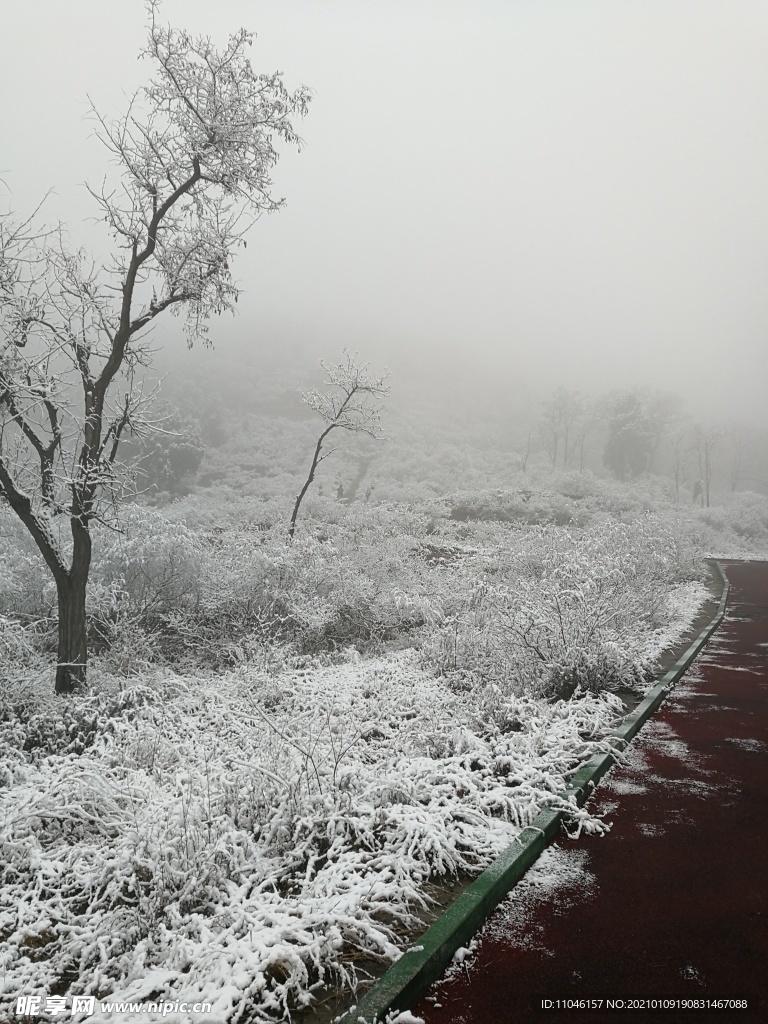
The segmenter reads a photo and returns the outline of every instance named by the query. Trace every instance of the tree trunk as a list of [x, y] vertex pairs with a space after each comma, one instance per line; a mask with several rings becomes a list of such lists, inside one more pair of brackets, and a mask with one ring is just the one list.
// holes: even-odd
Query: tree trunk
[[73, 693], [85, 683], [87, 664], [86, 606], [86, 590], [91, 558], [91, 539], [87, 530], [81, 527], [73, 530], [75, 542], [71, 569], [66, 576], [57, 578], [58, 612], [58, 651], [55, 692], [62, 694]]
[[298, 513], [303, 499], [314, 479], [315, 471], [319, 463], [326, 456], [321, 456], [322, 445], [325, 438], [336, 425], [333, 422], [320, 436], [317, 442], [308, 476], [301, 490], [296, 499], [291, 518], [288, 533], [290, 543], [293, 539]]

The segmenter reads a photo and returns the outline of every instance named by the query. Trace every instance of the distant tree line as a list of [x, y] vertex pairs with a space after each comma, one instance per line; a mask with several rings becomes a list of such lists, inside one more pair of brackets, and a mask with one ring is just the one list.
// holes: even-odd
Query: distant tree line
[[742, 425], [694, 422], [684, 414], [682, 401], [674, 394], [657, 390], [639, 388], [609, 392], [595, 399], [587, 398], [578, 391], [559, 386], [542, 404], [538, 424], [528, 430], [519, 452], [521, 469], [526, 472], [533, 461], [544, 461], [553, 468], [599, 471], [603, 468], [621, 481], [630, 481], [650, 472], [668, 476], [673, 482], [677, 501], [685, 496], [708, 507], [712, 501], [713, 487], [735, 491], [745, 489], [766, 490], [768, 486], [768, 468], [765, 464], [766, 443], [763, 435]]

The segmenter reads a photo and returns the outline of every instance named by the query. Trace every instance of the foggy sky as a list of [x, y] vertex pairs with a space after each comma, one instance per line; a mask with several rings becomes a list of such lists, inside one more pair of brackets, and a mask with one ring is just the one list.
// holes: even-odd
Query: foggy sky
[[[565, 385], [590, 390], [650, 384], [692, 396], [691, 406], [722, 414], [764, 418], [768, 380], [768, 7], [763, 0], [449, 0], [367, 3], [350, 0], [166, 0], [160, 15], [171, 23], [224, 40], [241, 25], [258, 33], [250, 57], [257, 71], [283, 70], [289, 89], [307, 83], [316, 93], [300, 130], [306, 147], [284, 155], [274, 176], [288, 207], [256, 224], [234, 269], [245, 290], [236, 319], [225, 318], [210, 329], [219, 350], [243, 338], [255, 347], [297, 342], [331, 359], [346, 345], [405, 374], [415, 363], [443, 365], [459, 378], [478, 374], [509, 381], [511, 402], [519, 393]], [[0, 52], [0, 172], [14, 210], [28, 213], [50, 187], [57, 193], [46, 206], [48, 217], [67, 220], [74, 241], [90, 240], [93, 209], [81, 182], [101, 183], [106, 157], [87, 118], [88, 93], [102, 113], [117, 114], [151, 69], [135, 59], [145, 37], [145, 12], [141, 0], [30, 0], [4, 6]]]

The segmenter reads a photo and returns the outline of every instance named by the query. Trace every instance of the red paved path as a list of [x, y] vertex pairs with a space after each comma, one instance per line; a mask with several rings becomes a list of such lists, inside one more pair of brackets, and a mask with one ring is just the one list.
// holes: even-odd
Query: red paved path
[[[430, 1024], [506, 1024], [552, 1021], [721, 1021], [768, 1020], [768, 943], [766, 931], [766, 879], [768, 859], [768, 562], [726, 563], [731, 589], [726, 618], [695, 664], [633, 743], [627, 765], [616, 766], [596, 791], [595, 804], [614, 825], [608, 836], [558, 841], [486, 923], [474, 962], [452, 969], [453, 977], [434, 986], [412, 1012]], [[668, 996], [702, 1000], [729, 996], [749, 998], [750, 1011], [540, 1010], [539, 998]], [[554, 874], [564, 883], [553, 887]]]

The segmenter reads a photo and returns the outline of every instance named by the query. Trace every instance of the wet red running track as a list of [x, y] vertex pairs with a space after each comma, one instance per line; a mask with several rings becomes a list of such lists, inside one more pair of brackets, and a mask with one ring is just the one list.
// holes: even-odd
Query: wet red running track
[[[612, 770], [595, 793], [594, 807], [614, 824], [608, 835], [560, 840], [549, 849], [487, 921], [473, 956], [454, 966], [411, 1011], [429, 1024], [514, 1024], [518, 1022], [695, 1021], [768, 1020], [768, 938], [766, 924], [768, 846], [768, 562], [724, 563], [731, 588], [725, 619], [700, 656], [632, 744], [626, 762]], [[696, 1000], [692, 1009], [607, 1008], [606, 999]], [[714, 1009], [707, 1002], [730, 998], [748, 1001], [748, 1009]], [[603, 999], [600, 1009], [562, 1008], [563, 1000]], [[543, 1010], [544, 998], [555, 1005]]]

